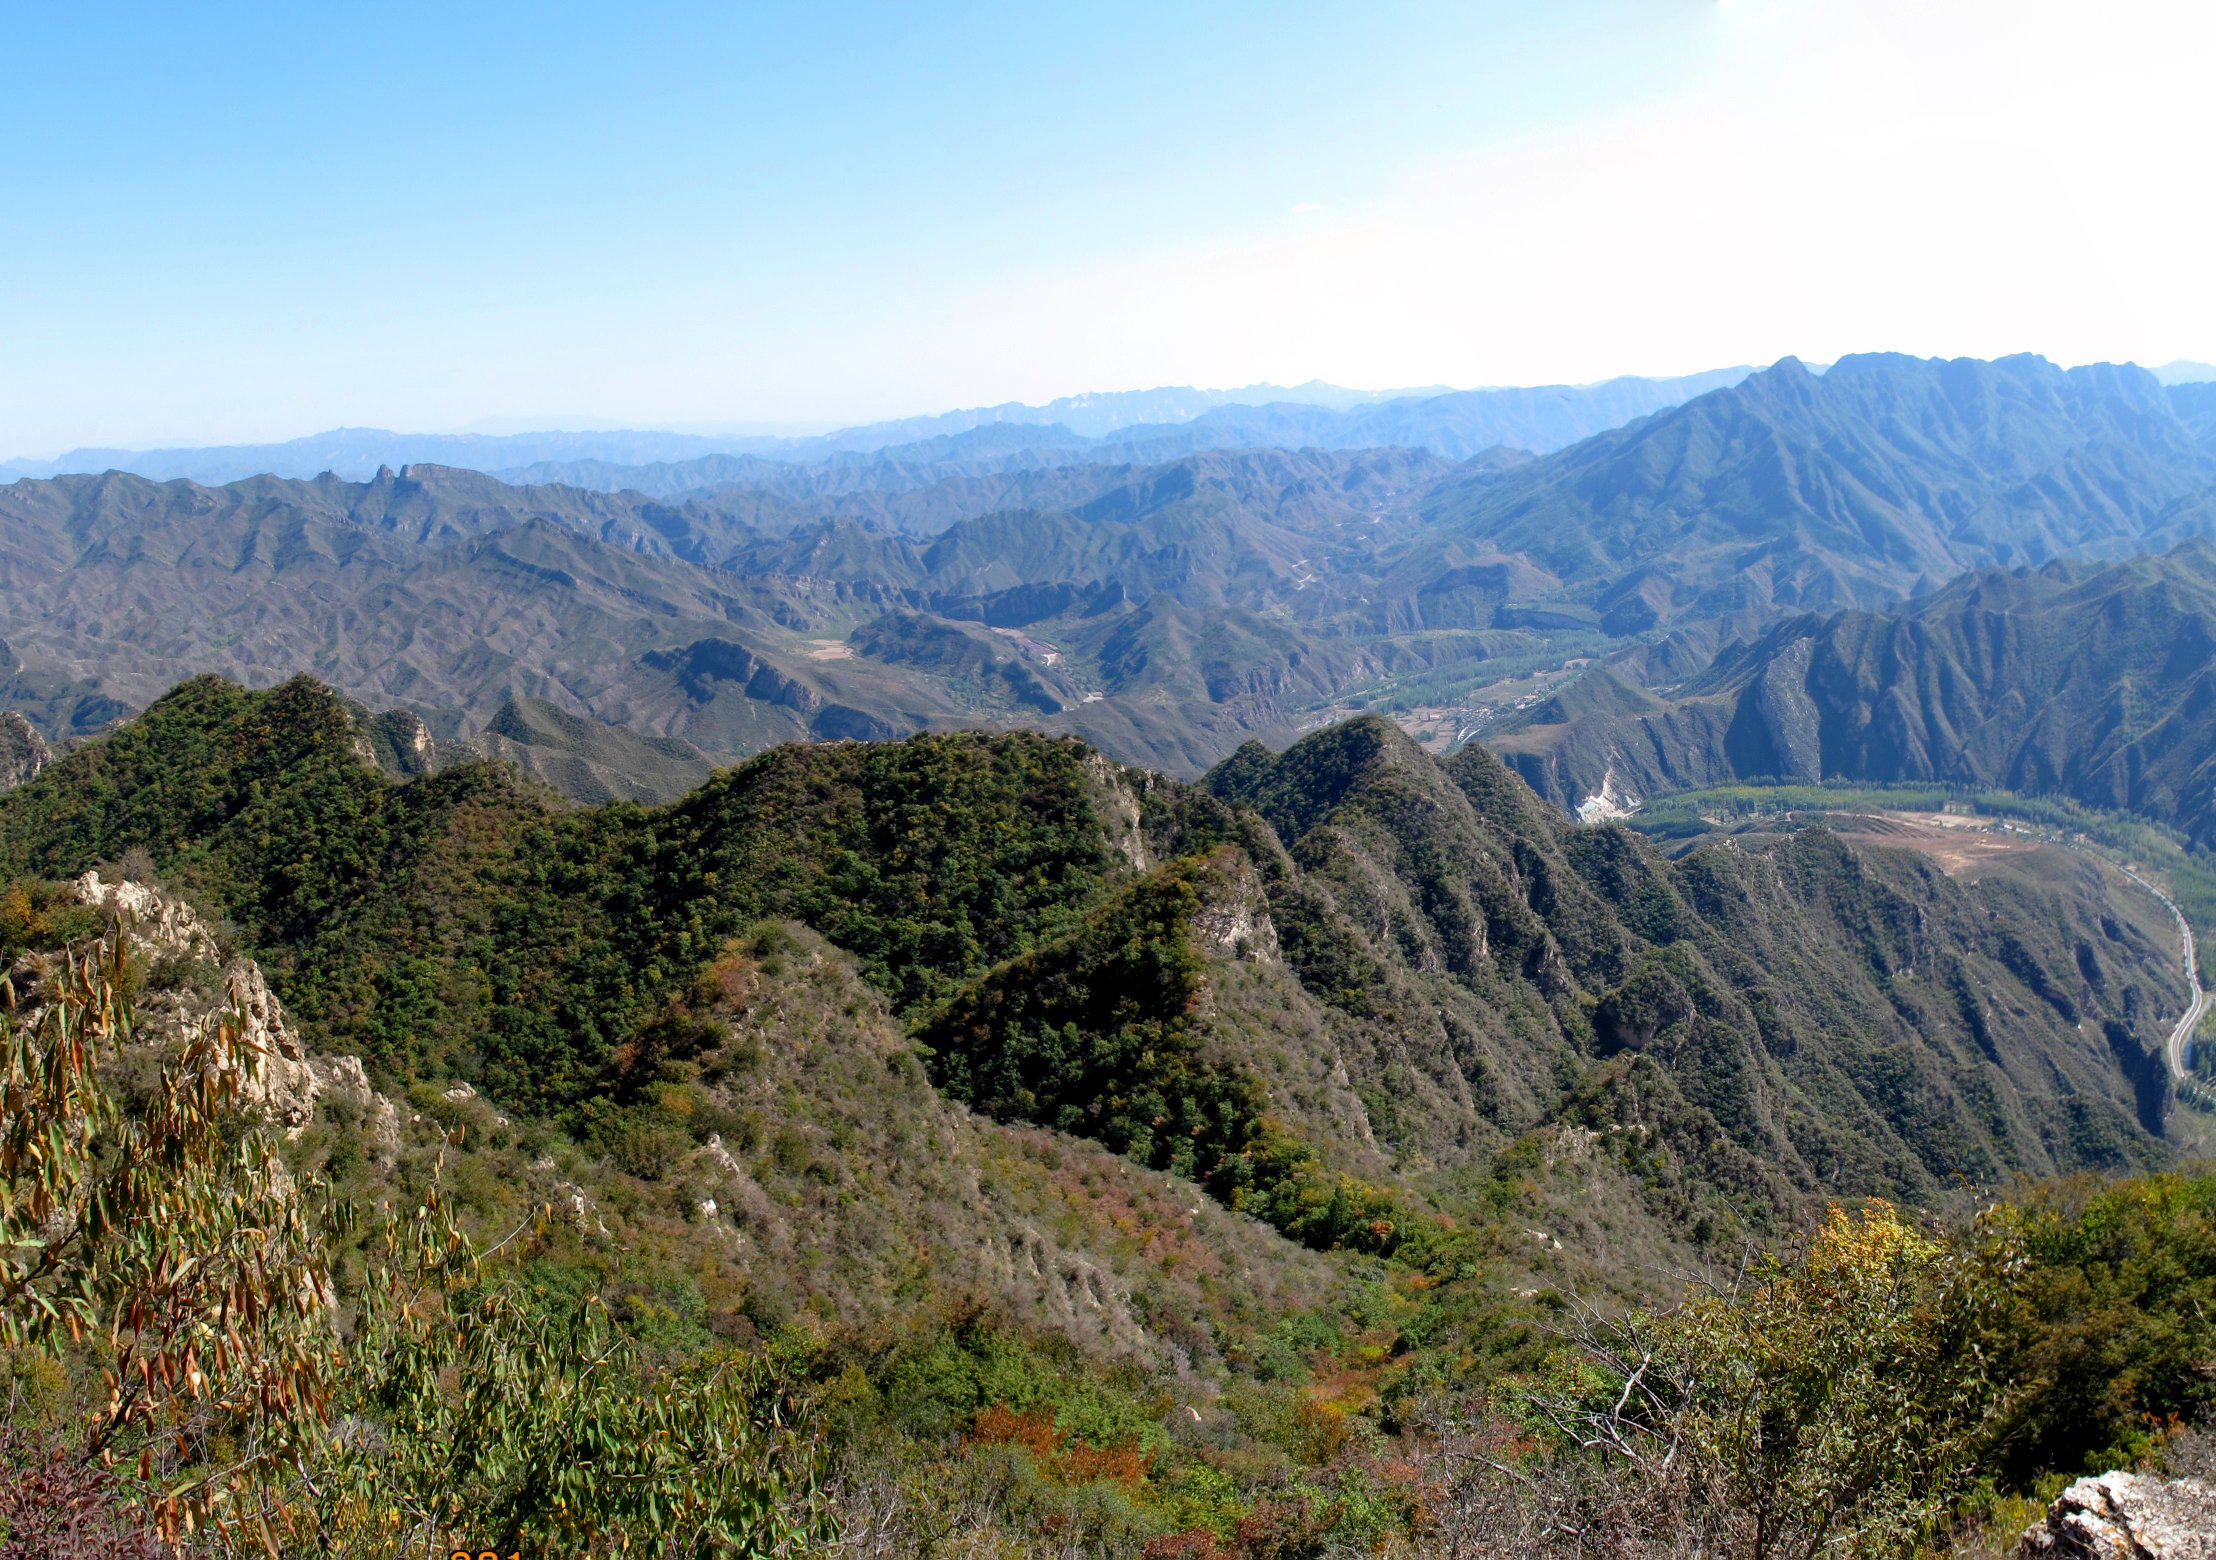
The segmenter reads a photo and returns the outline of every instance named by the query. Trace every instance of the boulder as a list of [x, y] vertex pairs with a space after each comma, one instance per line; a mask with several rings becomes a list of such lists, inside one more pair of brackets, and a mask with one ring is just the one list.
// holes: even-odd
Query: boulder
[[2020, 1560], [2202, 1560], [2216, 1560], [2216, 1487], [2195, 1479], [2170, 1479], [2113, 1471], [2074, 1482], [2049, 1508], [2043, 1521], [2024, 1531], [2017, 1552]]

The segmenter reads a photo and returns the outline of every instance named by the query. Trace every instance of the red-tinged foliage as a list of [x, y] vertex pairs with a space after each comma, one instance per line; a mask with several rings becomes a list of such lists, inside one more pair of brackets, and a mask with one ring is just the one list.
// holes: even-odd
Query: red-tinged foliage
[[1110, 1447], [1075, 1446], [1064, 1452], [1057, 1461], [1055, 1471], [1064, 1483], [1079, 1484], [1100, 1481], [1115, 1482], [1134, 1490], [1145, 1478], [1152, 1461], [1151, 1455], [1140, 1451], [1133, 1440], [1127, 1438]]
[[1076, 1485], [1109, 1480], [1132, 1490], [1144, 1481], [1152, 1462], [1152, 1455], [1141, 1451], [1129, 1435], [1109, 1446], [1069, 1445], [1067, 1434], [1057, 1429], [1051, 1408], [1027, 1415], [997, 1404], [977, 1411], [968, 1445], [1008, 1444], [1023, 1447], [1039, 1470], [1062, 1484]]
[[1051, 1459], [1059, 1453], [1066, 1437], [1056, 1429], [1051, 1409], [1031, 1416], [1011, 1410], [1003, 1403], [977, 1410], [970, 1442], [977, 1444], [1018, 1444], [1039, 1459]]
[[0, 1524], [7, 1536], [0, 1544], [0, 1560], [169, 1560], [173, 1553], [148, 1527], [146, 1510], [113, 1470], [85, 1462], [74, 1448], [49, 1444], [12, 1430], [0, 1430]]
[[1215, 1536], [1205, 1530], [1198, 1529], [1152, 1538], [1141, 1552], [1141, 1560], [1235, 1560], [1234, 1556], [1220, 1547]]

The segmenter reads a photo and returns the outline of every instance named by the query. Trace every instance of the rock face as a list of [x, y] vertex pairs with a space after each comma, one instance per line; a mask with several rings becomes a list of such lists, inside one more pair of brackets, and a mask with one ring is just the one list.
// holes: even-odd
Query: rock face
[[0, 792], [5, 792], [34, 778], [51, 759], [51, 753], [41, 736], [18, 711], [0, 711]]
[[245, 1097], [291, 1133], [304, 1129], [312, 1116], [320, 1087], [298, 1038], [255, 961], [244, 957], [225, 958], [215, 933], [189, 906], [134, 881], [106, 882], [90, 870], [75, 881], [78, 902], [114, 911], [127, 950], [159, 974], [136, 1002], [140, 1033], [156, 1043], [179, 1038], [219, 1007], [232, 1007], [242, 1019], [241, 1041], [263, 1059], [257, 1076], [246, 1082]]
[[1726, 749], [1742, 774], [1764, 774], [1811, 784], [1822, 780], [1822, 716], [1806, 687], [1816, 643], [1803, 637], [1784, 648], [1758, 677], [1726, 737]]
[[1150, 864], [1144, 843], [1141, 807], [1131, 785], [1102, 753], [1093, 753], [1086, 759], [1086, 770], [1097, 812], [1110, 844], [1129, 864], [1134, 871], [1145, 871]]
[[360, 1058], [351, 1056], [312, 1058], [307, 1061], [320, 1099], [343, 1101], [361, 1114], [364, 1134], [373, 1160], [388, 1167], [396, 1160], [400, 1146], [398, 1112], [392, 1101], [372, 1089]]
[[392, 1103], [372, 1089], [358, 1057], [310, 1059], [256, 962], [242, 955], [226, 957], [215, 932], [185, 903], [135, 881], [107, 882], [90, 870], [74, 882], [78, 902], [113, 911], [127, 951], [149, 970], [148, 984], [135, 1001], [138, 1037], [159, 1047], [179, 1042], [214, 1012], [227, 1007], [240, 1015], [243, 1042], [262, 1057], [260, 1068], [244, 1089], [246, 1099], [295, 1138], [308, 1126], [321, 1096], [343, 1100], [359, 1111], [373, 1154], [389, 1162], [399, 1148], [397, 1113]]
[[2169, 1480], [2114, 1471], [2075, 1482], [2051, 1505], [2043, 1522], [2025, 1530], [2017, 1552], [2023, 1560], [2216, 1560], [2216, 1487], [2195, 1479]]
[[1200, 907], [1194, 912], [1191, 925], [1194, 938], [1205, 950], [1219, 957], [1244, 958], [1264, 963], [1280, 962], [1279, 938], [1270, 916], [1265, 888], [1258, 873], [1244, 859], [1225, 849], [1211, 860]]

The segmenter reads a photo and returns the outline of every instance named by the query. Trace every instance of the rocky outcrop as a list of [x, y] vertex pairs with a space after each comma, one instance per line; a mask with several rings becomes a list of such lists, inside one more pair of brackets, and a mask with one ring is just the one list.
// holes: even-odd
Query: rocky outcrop
[[1258, 873], [1244, 857], [1227, 848], [1218, 851], [1203, 881], [1203, 899], [1191, 919], [1191, 933], [1196, 943], [1215, 956], [1273, 963], [1280, 961], [1280, 942], [1269, 912], [1266, 891]]
[[1574, 812], [1580, 821], [1588, 825], [1620, 820], [1634, 814], [1642, 803], [1636, 795], [1618, 792], [1613, 764], [1605, 767], [1600, 789], [1577, 805]]
[[2018, 1546], [2019, 1560], [2199, 1560], [2216, 1560], [2216, 1487], [2195, 1479], [2170, 1480], [2114, 1471], [2076, 1481], [2050, 1506], [2044, 1520], [2025, 1531]]
[[1085, 761], [1087, 784], [1109, 846], [1136, 871], [1144, 871], [1151, 864], [1145, 847], [1140, 802], [1129, 781], [1104, 754], [1092, 752]]
[[217, 1009], [228, 1008], [239, 1016], [241, 1045], [261, 1060], [242, 1091], [247, 1100], [294, 1135], [312, 1119], [319, 1085], [302, 1046], [255, 961], [242, 956], [227, 958], [214, 932], [188, 905], [135, 881], [106, 882], [93, 870], [76, 879], [75, 895], [80, 903], [112, 911], [127, 951], [158, 975], [135, 1003], [139, 1036], [158, 1044], [179, 1040]]
[[389, 1168], [396, 1160], [401, 1145], [397, 1109], [392, 1101], [372, 1089], [360, 1058], [351, 1056], [312, 1058], [307, 1061], [320, 1099], [343, 1101], [360, 1114], [363, 1133], [374, 1161]]
[[226, 1009], [237, 1016], [242, 1045], [261, 1060], [241, 1092], [252, 1106], [296, 1138], [312, 1120], [320, 1097], [344, 1100], [359, 1113], [373, 1156], [389, 1164], [399, 1151], [398, 1115], [391, 1101], [372, 1090], [360, 1060], [354, 1057], [311, 1059], [255, 960], [244, 955], [227, 955], [215, 931], [185, 902], [135, 881], [105, 882], [95, 870], [74, 881], [77, 902], [111, 911], [126, 951], [148, 972], [147, 984], [135, 1000], [136, 1035], [157, 1048], [177, 1044], [213, 1014]]
[[0, 793], [33, 779], [51, 759], [51, 752], [42, 737], [18, 711], [0, 711]]

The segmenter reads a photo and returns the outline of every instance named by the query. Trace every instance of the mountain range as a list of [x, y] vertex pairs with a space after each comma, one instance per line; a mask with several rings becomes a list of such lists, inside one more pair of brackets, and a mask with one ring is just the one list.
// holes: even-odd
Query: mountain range
[[813, 457], [937, 439], [998, 423], [1056, 426], [1059, 435], [1095, 438], [1127, 426], [1181, 423], [1222, 405], [1310, 404], [1345, 409], [1378, 401], [1439, 394], [1446, 390], [1364, 392], [1313, 381], [1298, 388], [1259, 384], [1236, 390], [1206, 390], [1183, 387], [1077, 395], [1034, 406], [1015, 402], [808, 433], [743, 427], [717, 432], [644, 430], [483, 432], [460, 434], [405, 434], [383, 429], [343, 428], [273, 444], [155, 448], [79, 448], [49, 460], [18, 458], [0, 462], [0, 475], [44, 476], [117, 469], [166, 481], [180, 476], [216, 484], [256, 473], [308, 477], [327, 471], [361, 480], [383, 464], [440, 463], [488, 468], [559, 462], [676, 462], [714, 453], [804, 452]]
[[662, 498], [770, 467], [838, 462], [841, 456], [876, 455], [906, 466], [943, 460], [953, 451], [1019, 453], [1035, 461], [1046, 451], [1096, 450], [1093, 460], [1165, 459], [1205, 449], [1271, 446], [1332, 448], [1424, 447], [1456, 459], [1500, 443], [1546, 451], [1746, 376], [1748, 368], [1732, 368], [1672, 379], [1619, 378], [1590, 385], [1501, 389], [1362, 392], [1316, 382], [1290, 389], [1261, 384], [1229, 392], [1181, 387], [1069, 397], [1036, 407], [1017, 403], [860, 426], [809, 437], [723, 437], [643, 431], [529, 433], [510, 435], [420, 435], [347, 428], [278, 444], [149, 450], [77, 449], [47, 461], [16, 459], [0, 463], [0, 476], [48, 476], [115, 469], [163, 480], [183, 478], [217, 485], [260, 474], [310, 478], [327, 472], [363, 481], [382, 465], [441, 464], [491, 470], [524, 484], [557, 481], [612, 490], [630, 486]]
[[[614, 1369], [743, 1371], [770, 1353], [780, 1395], [732, 1433], [789, 1425], [833, 1483], [842, 1534], [921, 1554], [931, 1533], [1015, 1532], [1008, 1552], [1056, 1553], [1081, 1531], [1105, 1554], [1313, 1554], [1437, 1536], [1402, 1462], [1433, 1409], [1576, 1368], [1558, 1341], [1565, 1296], [1611, 1309], [1669, 1301], [1684, 1270], [1742, 1270], [1809, 1227], [1954, 1240], [1941, 1209], [1986, 1207], [1976, 1249], [2006, 1265], [1987, 1370], [2008, 1437], [1980, 1468], [2033, 1489], [2206, 1402], [2209, 1180], [2162, 1173], [2103, 1189], [2094, 1177], [2186, 1163], [2204, 1124], [2173, 1105], [2162, 1036], [2191, 996], [2165, 906], [2093, 855], [2010, 841], [1969, 868], [1821, 825], [1724, 830], [1671, 860], [1633, 831], [1567, 821], [1480, 745], [1440, 762], [1374, 715], [1310, 734], [1280, 754], [1249, 744], [1194, 784], [1116, 764], [1078, 742], [1017, 731], [778, 746], [661, 805], [572, 806], [483, 758], [397, 778], [370, 761], [401, 731], [301, 676], [262, 692], [200, 677], [0, 794], [0, 948], [15, 1001], [49, 1009], [106, 919], [138, 939], [95, 988], [127, 1013], [96, 1074], [125, 1136], [184, 1089], [162, 1057], [235, 1003], [260, 1026], [251, 1055], [283, 1078], [199, 1151], [249, 1154], [280, 1109], [284, 1178], [419, 1228], [435, 1261], [489, 1251], [428, 1318], [433, 1347], [512, 1297], [531, 1306], [496, 1357]], [[343, 1224], [330, 1243], [330, 1286], [368, 1314], [380, 1255]], [[448, 1374], [475, 1346], [434, 1353], [407, 1401], [506, 1402]], [[1932, 1211], [1923, 1228], [1837, 1210], [1873, 1196]], [[1856, 1284], [1901, 1282], [1894, 1242]], [[369, 1393], [354, 1424], [409, 1424]], [[334, 1360], [336, 1381], [381, 1367], [366, 1350]], [[667, 1393], [642, 1435], [693, 1411]], [[443, 1437], [420, 1464], [450, 1488]], [[2050, 1197], [2022, 1178], [2080, 1172]], [[1807, 1264], [1828, 1305], [1840, 1269]], [[571, 1333], [557, 1306], [605, 1320]]]
[[[1629, 830], [1568, 822], [1480, 745], [1442, 763], [1374, 715], [1309, 735], [1280, 755], [1250, 743], [1193, 785], [1116, 764], [1069, 738], [956, 732], [887, 743], [788, 745], [710, 777], [665, 808], [568, 809], [482, 760], [400, 784], [366, 760], [383, 734], [307, 677], [259, 694], [203, 677], [158, 699], [143, 717], [51, 764], [0, 799], [0, 871], [61, 880], [133, 853], [233, 921], [314, 1049], [362, 1057], [383, 1078], [461, 1081], [612, 1151], [634, 1129], [678, 1130], [668, 1089], [703, 1075], [722, 1030], [691, 1017], [718, 946], [767, 920], [799, 923], [837, 949], [902, 1026], [940, 1091], [986, 1118], [1092, 1140], [1255, 1213], [1300, 1244], [1386, 1247], [1416, 1202], [1468, 1217], [1464, 1174], [1531, 1135], [1585, 1147], [1593, 1174], [1624, 1183], [1615, 1235], [1591, 1227], [1589, 1259], [1624, 1239], [1688, 1245], [1788, 1225], [1812, 1198], [1877, 1194], [1932, 1202], [1952, 1180], [2167, 1163], [2175, 1154], [2162, 1037], [2188, 998], [2166, 909], [2100, 861], [2048, 846], [1958, 882], [1923, 856], [1825, 830], [1744, 830], [1671, 861]], [[1319, 1172], [1368, 1186], [1351, 1212], [1294, 1195]]]
[[[1858, 1267], [1932, 1310], [1919, 1357], [1978, 1360], [1980, 1501], [2125, 1461], [2209, 1403], [2215, 1181], [2181, 1174], [2211, 1143], [2206, 1084], [2177, 1053], [2205, 1003], [2179, 923], [2216, 931], [2216, 402], [2136, 368], [1867, 356], [1812, 372], [1792, 359], [1564, 445], [1324, 447], [1317, 429], [1384, 429], [1401, 405], [1221, 407], [1095, 437], [1006, 417], [808, 460], [720, 452], [629, 483], [574, 463], [519, 480], [434, 462], [226, 482], [73, 473], [0, 487], [0, 950], [10, 1003], [48, 1004], [106, 923], [122, 950], [101, 995], [147, 1018], [98, 1070], [130, 1142], [174, 1038], [247, 1001], [288, 1075], [284, 1182], [486, 1242], [484, 1304], [580, 1302], [656, 1381], [777, 1361], [760, 1420], [817, 1452], [847, 1531], [924, 1554], [927, 1534], [1019, 1533], [1008, 1552], [1289, 1556], [1434, 1542], [1434, 1433], [1508, 1381], [1637, 1384], [1591, 1374], [1562, 1328], [1684, 1298], [1691, 1273], [1741, 1273], [1728, 1318]], [[1901, 781], [2071, 823], [2034, 835], [1821, 787]], [[376, 1256], [346, 1228], [331, 1243], [333, 1293], [370, 1295]], [[1705, 1357], [1733, 1412], [1762, 1335]], [[1697, 797], [1623, 821], [1658, 794], [1774, 780], [1747, 808]], [[1921, 1434], [1939, 1397], [1912, 1374], [1889, 1420]], [[1623, 1470], [1598, 1464], [1581, 1509], [1604, 1509]], [[2068, 798], [2150, 824], [1982, 793]], [[1529, 1514], [1526, 1486], [1468, 1502]]]
[[[1153, 472], [1093, 471], [1079, 510], [993, 511], [949, 528], [927, 545], [848, 521], [771, 531], [760, 495], [725, 495], [674, 505], [563, 488], [514, 489], [475, 473], [414, 466], [365, 484], [264, 478], [216, 489], [119, 475], [19, 483], [0, 492], [0, 628], [16, 661], [11, 699], [53, 736], [88, 730], [152, 699], [184, 670], [267, 684], [298, 663], [378, 709], [406, 704], [444, 740], [476, 734], [512, 699], [536, 700], [728, 757], [801, 736], [884, 736], [937, 723], [1072, 715], [1124, 734], [1124, 751], [1168, 753], [1181, 768], [1203, 767], [1253, 731], [1285, 728], [1284, 703], [1399, 664], [1450, 662], [1524, 643], [1518, 635], [1310, 645], [1288, 622], [1289, 607], [1342, 557], [1354, 568], [1384, 533], [1412, 525], [1411, 494], [1445, 466], [1417, 454], [1208, 456]], [[1054, 641], [1026, 631], [1051, 619]]]
[[[2176, 729], [2060, 703], [2032, 761], [1963, 738], [1985, 715], [1874, 704], [1802, 679], [1831, 743], [1866, 724], [1932, 734], [1864, 743], [1866, 757], [1808, 759], [1789, 733], [1752, 747], [1753, 706], [1789, 680], [1758, 668], [1814, 639], [1794, 625], [1842, 612], [1935, 623], [1964, 572], [2126, 559], [2208, 534], [2216, 514], [2216, 406], [2205, 383], [2167, 385], [2128, 364], [2063, 370], [2034, 357], [1943, 362], [1868, 354], [1812, 374], [1793, 359], [1545, 454], [1494, 445], [1455, 461], [1428, 449], [1190, 449], [1216, 418], [1273, 439], [1471, 409], [1475, 393], [1345, 407], [1214, 408], [1166, 431], [1189, 445], [1173, 459], [1008, 418], [874, 452], [711, 457], [720, 481], [659, 496], [417, 464], [357, 482], [263, 476], [215, 487], [117, 474], [22, 480], [0, 491], [0, 699], [64, 746], [202, 672], [265, 687], [308, 669], [372, 711], [399, 710], [422, 728], [422, 768], [495, 749], [580, 798], [673, 796], [709, 767], [791, 739], [871, 738], [966, 725], [1067, 731], [1127, 761], [1194, 776], [1256, 737], [1274, 746], [1367, 707], [1390, 707], [1442, 751], [1482, 732], [1559, 804], [1760, 773], [1954, 778], [2047, 787], [2201, 829], [2201, 790]], [[2078, 643], [2106, 598], [2069, 593], [2007, 608], [2021, 631]], [[1647, 380], [1580, 392], [1594, 416], [1688, 389]], [[2080, 691], [2122, 672], [2103, 663], [2073, 673]], [[2052, 700], [2036, 676], [2015, 697]], [[1860, 670], [1840, 689], [1890, 678]]]
[[2201, 398], [2173, 395], [2142, 369], [2101, 365], [2063, 371], [2036, 357], [1947, 362], [1877, 355], [1844, 357], [1819, 378], [1790, 358], [1744, 382], [1534, 462], [1500, 483], [1446, 484], [1425, 503], [1426, 538], [1397, 563], [1387, 585], [1415, 593], [1467, 561], [1512, 556], [1543, 572], [1561, 599], [1587, 608], [1609, 632], [1626, 635], [1684, 619], [1776, 610], [1870, 606], [1937, 587], [1968, 568], [2041, 562], [2066, 552], [2114, 557], [2206, 530], [2216, 489], [2216, 451], [2186, 415]]

